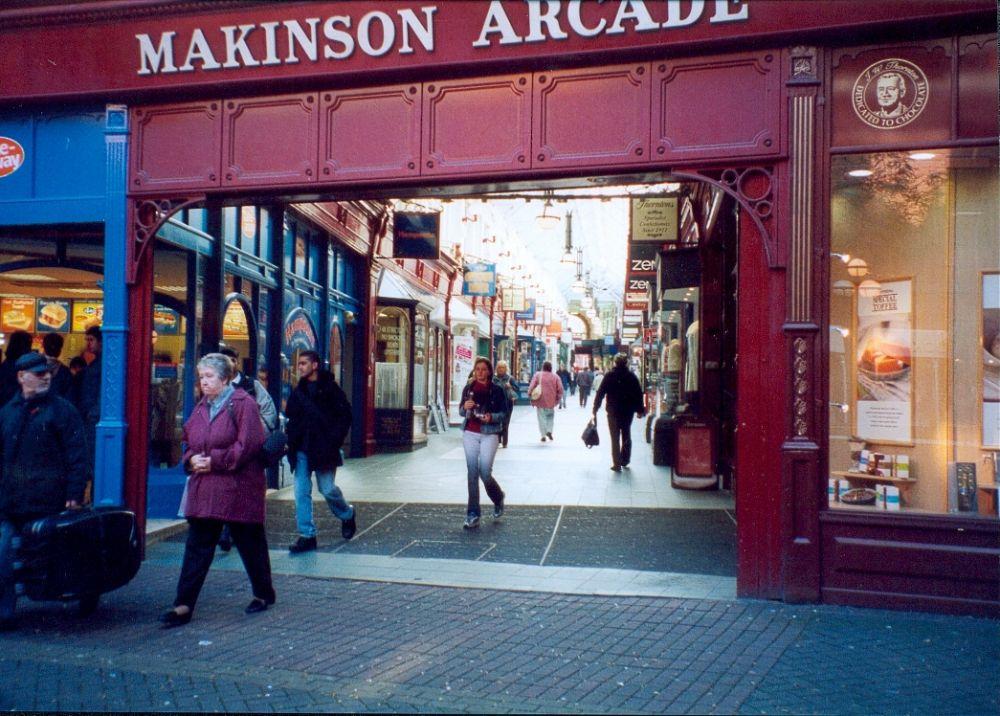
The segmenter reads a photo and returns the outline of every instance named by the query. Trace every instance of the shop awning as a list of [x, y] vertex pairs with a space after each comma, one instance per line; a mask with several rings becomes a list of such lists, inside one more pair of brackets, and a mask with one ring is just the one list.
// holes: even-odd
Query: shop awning
[[[474, 327], [482, 338], [490, 335], [489, 318], [480, 311], [475, 311], [464, 301], [457, 298], [452, 298], [450, 305], [449, 317], [453, 328], [458, 324]], [[445, 319], [443, 302], [430, 316], [430, 321], [444, 325]]]
[[443, 300], [434, 294], [423, 291], [409, 283], [403, 278], [391, 271], [383, 270], [378, 286], [377, 298], [388, 298], [400, 300], [410, 300], [415, 302], [419, 308], [430, 313], [433, 321], [433, 314], [439, 310], [443, 311]]

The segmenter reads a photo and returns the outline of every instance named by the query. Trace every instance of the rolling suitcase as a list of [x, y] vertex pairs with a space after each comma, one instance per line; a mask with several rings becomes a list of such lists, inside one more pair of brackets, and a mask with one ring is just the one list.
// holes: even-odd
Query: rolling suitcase
[[24, 525], [15, 564], [15, 581], [22, 585], [23, 593], [33, 600], [76, 600], [96, 602], [97, 596], [125, 585], [136, 575], [141, 563], [140, 543], [134, 514], [121, 508], [103, 507], [64, 512], [35, 520]]

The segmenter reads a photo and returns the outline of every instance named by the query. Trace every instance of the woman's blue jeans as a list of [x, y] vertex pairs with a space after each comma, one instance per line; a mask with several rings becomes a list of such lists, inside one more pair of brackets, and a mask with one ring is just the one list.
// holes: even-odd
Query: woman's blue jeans
[[466, 430], [463, 434], [463, 443], [467, 466], [468, 494], [467, 516], [472, 517], [481, 517], [479, 481], [482, 480], [487, 493], [494, 505], [498, 505], [503, 499], [504, 493], [492, 475], [493, 464], [499, 443], [499, 436], [495, 434], [483, 434]]

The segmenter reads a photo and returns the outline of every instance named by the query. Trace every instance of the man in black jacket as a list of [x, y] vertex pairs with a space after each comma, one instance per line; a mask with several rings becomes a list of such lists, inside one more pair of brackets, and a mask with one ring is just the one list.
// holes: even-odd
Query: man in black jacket
[[300, 380], [286, 403], [288, 458], [295, 472], [296, 521], [299, 537], [289, 548], [290, 553], [295, 554], [315, 550], [317, 546], [315, 525], [313, 521], [311, 472], [315, 472], [318, 489], [325, 499], [332, 513], [342, 521], [342, 537], [349, 541], [356, 533], [356, 513], [354, 507], [347, 503], [340, 488], [334, 484], [336, 468], [343, 464], [340, 449], [351, 426], [351, 407], [343, 390], [338, 385], [330, 372], [320, 367], [319, 356], [315, 351], [303, 351], [296, 362]]
[[612, 458], [611, 470], [618, 472], [629, 465], [632, 445], [631, 430], [633, 416], [637, 414], [641, 417], [644, 413], [643, 392], [638, 379], [628, 368], [628, 357], [624, 354], [617, 354], [614, 360], [614, 367], [603, 379], [596, 393], [593, 411], [595, 418], [603, 400], [607, 398], [607, 416], [611, 440]]
[[21, 391], [0, 410], [0, 630], [13, 627], [16, 594], [13, 579], [14, 538], [26, 522], [44, 516], [80, 507], [89, 475], [89, 462], [86, 458], [83, 423], [74, 405], [50, 391], [50, 368], [48, 358], [35, 352], [29, 352], [18, 359], [15, 365]]
[[96, 358], [84, 369], [79, 388], [77, 407], [83, 420], [87, 446], [87, 456], [89, 467], [93, 470], [95, 458], [96, 436], [96, 427], [100, 419], [102, 375], [102, 332], [99, 326], [91, 326], [85, 330], [85, 343], [87, 351], [92, 353]]

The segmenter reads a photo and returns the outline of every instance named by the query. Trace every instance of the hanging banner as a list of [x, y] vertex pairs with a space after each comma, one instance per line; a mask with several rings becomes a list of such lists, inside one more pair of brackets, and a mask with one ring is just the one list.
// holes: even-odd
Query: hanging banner
[[524, 288], [512, 287], [504, 291], [502, 299], [502, 311], [511, 312], [523, 311], [525, 308], [525, 292]]
[[475, 354], [475, 345], [476, 339], [471, 336], [458, 335], [452, 338], [453, 350], [453, 356], [454, 380], [459, 381], [464, 385], [467, 378], [470, 377], [474, 366]]
[[37, 299], [37, 310], [36, 319], [38, 332], [69, 332], [71, 323], [71, 301], [62, 299], [43, 299]]
[[630, 242], [651, 243], [659, 244], [676, 242], [678, 237], [678, 197], [644, 197], [631, 199]]
[[1000, 449], [1000, 273], [983, 273], [981, 287], [982, 292], [981, 337], [983, 367], [982, 372], [982, 428], [981, 443], [984, 448]]
[[398, 212], [394, 214], [393, 233], [393, 258], [438, 259], [440, 255], [440, 231], [439, 226], [440, 214], [427, 212]]
[[471, 262], [465, 264], [463, 272], [463, 279], [462, 294], [472, 296], [491, 297], [496, 295], [496, 263]]
[[856, 435], [861, 439], [882, 443], [912, 444], [912, 368], [913, 358], [912, 279], [885, 282], [871, 296], [858, 292], [855, 360], [856, 370]]
[[[537, 304], [535, 299], [527, 299], [523, 301], [523, 309], [514, 313], [514, 319], [519, 320], [533, 322], [536, 320], [536, 308]], [[523, 292], [523, 289], [517, 289], [520, 290]]]

